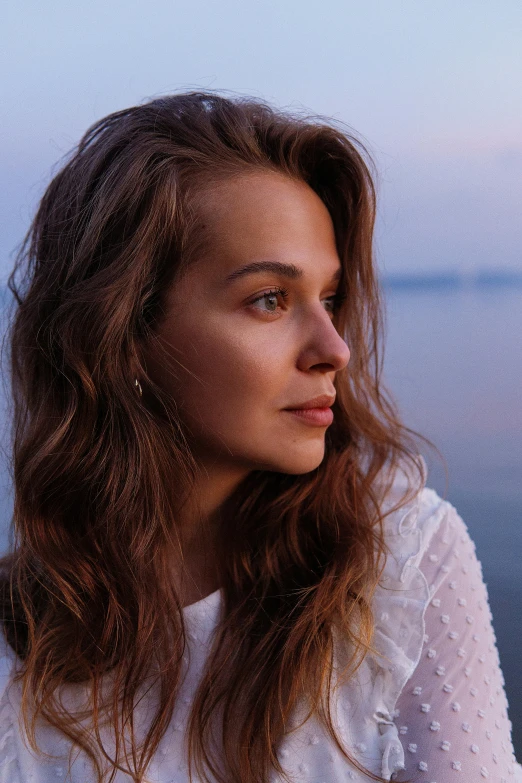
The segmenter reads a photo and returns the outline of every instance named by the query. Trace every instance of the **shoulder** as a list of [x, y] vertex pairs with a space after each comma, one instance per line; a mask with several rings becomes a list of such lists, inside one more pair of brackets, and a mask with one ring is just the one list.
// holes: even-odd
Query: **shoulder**
[[[427, 466], [422, 456], [418, 455], [419, 472], [402, 462], [391, 475], [386, 469], [377, 476], [377, 497], [382, 518], [385, 558], [383, 570], [372, 599], [374, 630], [370, 648], [352, 682], [348, 683], [343, 691], [343, 708], [350, 717], [351, 730], [356, 738], [355, 747], [373, 747], [380, 757], [376, 770], [386, 779], [405, 766], [405, 754], [395, 721], [398, 697], [413, 674], [420, 660], [425, 639], [425, 614], [432, 596], [431, 585], [423, 569], [423, 564], [442, 535], [447, 553], [451, 552], [457, 538], [465, 533], [466, 529], [455, 508], [434, 490], [426, 486]], [[404, 499], [416, 487], [409, 500]], [[358, 721], [352, 720], [355, 709]]]
[[422, 486], [412, 499], [393, 510], [411, 483], [406, 471], [398, 469], [392, 487], [382, 502], [385, 561], [381, 577], [373, 597], [375, 662], [379, 669], [387, 670], [387, 700], [391, 713], [400, 692], [413, 673], [419, 661], [425, 637], [425, 613], [433, 595], [435, 570], [426, 566], [436, 564], [437, 580], [446, 578], [454, 561], [464, 551], [466, 557], [475, 550], [464, 522], [453, 505], [444, 499], [433, 489], [426, 486], [427, 471], [425, 461], [419, 456], [424, 470]]
[[13, 694], [14, 687], [13, 678], [17, 670], [18, 658], [5, 639], [4, 633], [0, 629], [0, 783], [22, 783], [20, 768], [18, 733], [19, 734], [18, 715]]
[[[417, 455], [422, 474], [420, 487], [414, 497], [407, 502], [401, 503], [409, 487], [415, 486], [416, 477], [411, 467], [403, 462], [396, 467], [392, 481], [386, 493], [382, 498], [381, 509], [383, 516], [383, 533], [387, 556], [386, 566], [384, 572], [385, 578], [399, 580], [402, 584], [407, 577], [407, 570], [416, 570], [435, 543], [443, 538], [449, 551], [458, 538], [469, 538], [467, 527], [455, 508], [450, 502], [444, 499], [433, 489], [426, 485], [428, 472], [425, 460], [421, 455]], [[379, 478], [380, 483], [384, 485], [384, 478]]]
[[[72, 747], [67, 737], [59, 730], [39, 719], [35, 726], [37, 744], [42, 753], [35, 754], [29, 744], [21, 717], [22, 684], [16, 677], [22, 665], [21, 660], [7, 642], [3, 630], [0, 629], [0, 783], [24, 783], [29, 780], [40, 783], [45, 783], [61, 778], [70, 760], [69, 753]], [[63, 688], [59, 696], [62, 705], [73, 712], [78, 708], [81, 712], [85, 709], [87, 690], [75, 685]], [[75, 752], [78, 766], [74, 766], [74, 774], [70, 776], [71, 781], [85, 781], [85, 770], [88, 766], [88, 758]]]
[[380, 496], [386, 561], [372, 600], [374, 631], [371, 648], [366, 658], [366, 666], [370, 674], [366, 679], [365, 690], [366, 708], [378, 725], [382, 755], [381, 774], [387, 779], [405, 765], [405, 755], [394, 720], [398, 698], [418, 666], [426, 636], [425, 614], [433, 594], [433, 586], [424, 566], [435, 553], [439, 569], [457, 548], [457, 541], [463, 537], [470, 541], [465, 524], [452, 504], [445, 500], [433, 489], [426, 486], [427, 466], [422, 456], [418, 455], [422, 475], [419, 489], [409, 501], [403, 502], [408, 490], [418, 485], [418, 475], [403, 463], [396, 468], [391, 482], [389, 474], [378, 478], [386, 489]]
[[8, 694], [9, 687], [18, 667], [19, 661], [17, 655], [8, 643], [2, 627], [0, 625], [0, 702], [3, 702]]

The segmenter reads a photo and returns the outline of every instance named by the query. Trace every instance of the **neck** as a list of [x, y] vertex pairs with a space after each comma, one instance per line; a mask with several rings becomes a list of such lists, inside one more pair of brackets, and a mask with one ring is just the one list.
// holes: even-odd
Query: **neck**
[[195, 602], [221, 587], [221, 570], [220, 566], [223, 541], [221, 537], [222, 525], [222, 507], [249, 472], [227, 469], [220, 465], [200, 463], [200, 470], [191, 496], [178, 513], [176, 520], [176, 526], [179, 532], [181, 551], [181, 563], [179, 553], [175, 559], [174, 577], [182, 600], [182, 606]]
[[248, 474], [248, 470], [236, 468], [234, 469], [214, 463], [210, 464], [200, 463], [200, 470], [190, 497], [177, 515], [177, 524], [180, 532], [182, 545], [187, 548], [187, 553], [196, 546], [200, 547], [203, 543], [201, 534], [219, 533], [222, 507]]

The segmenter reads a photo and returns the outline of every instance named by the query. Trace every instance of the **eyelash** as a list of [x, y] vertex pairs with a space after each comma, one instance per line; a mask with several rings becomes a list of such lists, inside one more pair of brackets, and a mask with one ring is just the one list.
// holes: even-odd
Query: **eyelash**
[[[280, 295], [285, 302], [289, 294], [288, 290], [281, 287], [276, 287], [265, 292], [249, 302], [250, 306], [263, 299], [267, 297], [275, 295]], [[329, 300], [333, 302], [333, 308], [332, 313], [336, 314], [340, 306], [347, 299], [346, 294], [341, 294], [339, 293], [327, 298]], [[274, 311], [264, 311], [267, 312], [276, 312]]]

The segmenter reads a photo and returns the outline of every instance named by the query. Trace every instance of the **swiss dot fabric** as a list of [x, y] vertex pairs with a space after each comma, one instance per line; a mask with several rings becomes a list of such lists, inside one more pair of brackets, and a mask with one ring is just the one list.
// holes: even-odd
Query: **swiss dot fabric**
[[420, 783], [446, 783], [494, 781], [498, 783], [509, 783], [520, 776], [513, 753], [507, 703], [486, 588], [474, 545], [460, 516], [455, 511], [444, 519], [419, 565], [429, 584], [431, 597], [425, 612], [425, 635], [422, 654], [414, 673], [398, 699], [396, 717], [401, 739], [406, 747], [406, 769], [393, 778], [399, 782], [413, 777]]

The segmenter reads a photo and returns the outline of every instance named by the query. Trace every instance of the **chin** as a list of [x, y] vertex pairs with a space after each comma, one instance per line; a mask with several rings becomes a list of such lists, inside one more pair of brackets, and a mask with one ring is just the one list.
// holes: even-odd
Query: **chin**
[[285, 453], [271, 460], [271, 465], [264, 468], [272, 471], [294, 475], [304, 474], [313, 471], [322, 463], [325, 453], [324, 441], [320, 444], [311, 448], [311, 443], [307, 449], [296, 450], [294, 453], [291, 448], [285, 449]]

